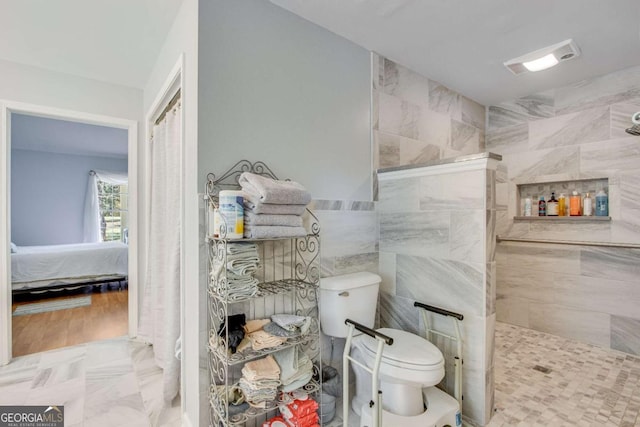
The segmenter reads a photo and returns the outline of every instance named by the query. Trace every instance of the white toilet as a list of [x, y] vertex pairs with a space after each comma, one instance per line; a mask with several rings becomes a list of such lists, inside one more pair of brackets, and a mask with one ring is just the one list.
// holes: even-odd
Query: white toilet
[[[379, 388], [383, 392], [383, 405], [382, 427], [440, 427], [461, 425], [458, 401], [435, 387], [444, 377], [444, 360], [440, 350], [424, 338], [401, 330], [382, 328], [377, 331], [394, 339], [393, 344], [384, 346], [379, 373]], [[347, 318], [372, 329], [374, 323], [380, 279], [378, 275], [366, 272], [345, 275], [323, 278], [320, 282], [320, 322], [324, 334], [334, 337], [345, 338], [350, 328], [344, 323]], [[352, 363], [356, 379], [356, 393], [351, 403], [352, 408], [361, 418], [360, 426], [371, 426], [372, 414], [368, 404], [371, 398], [371, 374]], [[351, 356], [359, 360], [369, 367], [373, 367], [378, 342], [364, 333], [353, 338]]]

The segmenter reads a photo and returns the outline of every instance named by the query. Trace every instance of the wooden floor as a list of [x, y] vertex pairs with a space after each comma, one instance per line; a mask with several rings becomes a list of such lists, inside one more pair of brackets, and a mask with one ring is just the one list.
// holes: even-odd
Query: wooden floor
[[[128, 328], [128, 290], [106, 290], [102, 292], [98, 290], [91, 293], [81, 293], [52, 298], [47, 298], [48, 302], [91, 295], [91, 305], [74, 308], [27, 315], [12, 316], [12, 338], [13, 346], [12, 353], [13, 357], [99, 340], [126, 335]], [[20, 305], [44, 301], [36, 300], [14, 302], [12, 311]]]

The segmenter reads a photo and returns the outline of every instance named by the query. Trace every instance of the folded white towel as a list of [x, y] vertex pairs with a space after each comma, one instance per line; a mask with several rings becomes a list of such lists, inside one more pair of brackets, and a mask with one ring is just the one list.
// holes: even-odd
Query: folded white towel
[[251, 212], [257, 214], [279, 214], [302, 215], [306, 210], [306, 205], [298, 204], [276, 204], [264, 203], [259, 200], [259, 198], [246, 194], [244, 201], [245, 213]]
[[304, 227], [269, 226], [251, 226], [249, 227], [245, 227], [244, 232], [244, 238], [271, 238], [294, 237], [301, 237], [306, 235], [308, 233]]
[[307, 205], [311, 200], [311, 194], [301, 185], [293, 181], [284, 181], [274, 180], [270, 178], [248, 172], [245, 172], [240, 175], [238, 182], [241, 186], [244, 192], [258, 197], [263, 203], [282, 204], [292, 204]]
[[245, 226], [257, 226], [261, 225], [276, 226], [281, 226], [298, 227], [303, 226], [303, 221], [301, 216], [297, 215], [268, 214], [256, 214], [248, 211], [244, 218], [245, 222]]
[[227, 254], [231, 255], [246, 254], [253, 254], [257, 255], [257, 244], [248, 242], [246, 243], [229, 243], [227, 246]]
[[311, 324], [311, 318], [308, 316], [302, 316], [290, 314], [275, 314], [271, 316], [271, 320], [279, 326], [288, 331], [294, 331], [299, 330], [303, 335], [306, 334]]

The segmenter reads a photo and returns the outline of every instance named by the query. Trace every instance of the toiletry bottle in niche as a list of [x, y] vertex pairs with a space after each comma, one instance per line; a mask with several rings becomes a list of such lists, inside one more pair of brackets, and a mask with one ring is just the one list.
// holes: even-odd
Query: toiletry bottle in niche
[[540, 196], [540, 198], [538, 204], [538, 216], [546, 216], [546, 203], [544, 197], [545, 196]]
[[566, 201], [566, 197], [564, 193], [561, 193], [558, 200], [558, 215], [561, 216], [565, 216], [566, 214], [567, 205]]
[[555, 197], [555, 192], [552, 192], [551, 198], [547, 201], [546, 205], [547, 216], [558, 216], [558, 202]]
[[581, 199], [579, 193], [575, 190], [574, 190], [570, 198], [570, 216], [581, 216]]
[[595, 202], [596, 200], [595, 207], [596, 207], [595, 212], [595, 216], [609, 216], [608, 205], [608, 197], [606, 193], [601, 189], [596, 195]]
[[524, 216], [530, 217], [531, 215], [532, 217], [532, 200], [530, 197], [526, 197], [524, 203]]
[[589, 192], [587, 192], [583, 200], [583, 215], [586, 216], [592, 216], [593, 214], [593, 200], [591, 197]]

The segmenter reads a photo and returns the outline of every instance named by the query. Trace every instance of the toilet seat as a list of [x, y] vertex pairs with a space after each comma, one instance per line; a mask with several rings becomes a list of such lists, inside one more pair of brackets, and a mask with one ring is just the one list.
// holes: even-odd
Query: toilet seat
[[[420, 371], [426, 371], [439, 370], [443, 369], [444, 361], [442, 354], [438, 348], [426, 339], [411, 333], [400, 330], [388, 328], [381, 328], [376, 331], [393, 338], [393, 344], [389, 346], [385, 345], [383, 350], [382, 363], [394, 367]], [[377, 349], [377, 340], [363, 334], [362, 339], [363, 348], [369, 356], [375, 358]]]

